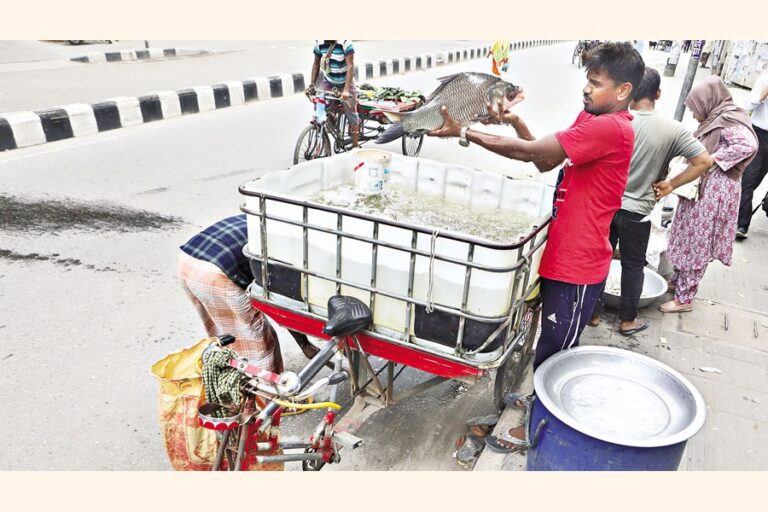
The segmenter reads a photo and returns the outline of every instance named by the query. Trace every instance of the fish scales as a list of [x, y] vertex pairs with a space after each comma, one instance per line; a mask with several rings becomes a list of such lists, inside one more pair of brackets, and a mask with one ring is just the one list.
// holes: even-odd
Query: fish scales
[[425, 101], [422, 106], [410, 112], [399, 113], [387, 113], [388, 117], [396, 123], [376, 140], [378, 144], [391, 141], [405, 133], [422, 133], [442, 127], [444, 123], [441, 107], [446, 106], [451, 117], [463, 126], [467, 126], [480, 117], [486, 115], [489, 100], [494, 103], [499, 100], [511, 100], [519, 91], [518, 87], [495, 76], [482, 73], [460, 73], [440, 78], [441, 84]]
[[440, 128], [444, 121], [440, 108], [444, 105], [448, 107], [450, 115], [457, 121], [463, 125], [468, 125], [474, 119], [486, 112], [487, 108], [487, 92], [493, 84], [501, 80], [491, 76], [475, 73], [465, 73], [454, 76], [433, 94], [424, 106], [410, 114], [403, 116], [403, 127], [409, 132], [424, 129], [432, 130]]

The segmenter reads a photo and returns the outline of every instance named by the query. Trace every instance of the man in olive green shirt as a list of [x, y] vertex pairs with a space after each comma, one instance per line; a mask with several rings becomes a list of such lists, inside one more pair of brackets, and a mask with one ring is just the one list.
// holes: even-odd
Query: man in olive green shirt
[[[620, 244], [621, 264], [621, 305], [619, 313], [620, 324], [619, 333], [629, 336], [646, 329], [648, 323], [637, 318], [637, 309], [643, 286], [645, 261], [651, 226], [648, 217], [657, 202], [654, 184], [666, 178], [671, 160], [680, 155], [689, 161], [688, 167], [679, 175], [674, 178], [673, 188], [688, 183], [705, 172], [712, 164], [712, 160], [705, 148], [682, 124], [666, 117], [655, 111], [655, 103], [660, 96], [660, 75], [655, 69], [646, 67], [643, 79], [630, 106], [634, 118], [632, 122], [635, 133], [635, 142], [626, 189], [622, 199], [622, 207], [615, 215], [611, 224], [610, 241], [613, 248]], [[598, 302], [589, 324], [594, 326], [598, 325], [603, 303]]]

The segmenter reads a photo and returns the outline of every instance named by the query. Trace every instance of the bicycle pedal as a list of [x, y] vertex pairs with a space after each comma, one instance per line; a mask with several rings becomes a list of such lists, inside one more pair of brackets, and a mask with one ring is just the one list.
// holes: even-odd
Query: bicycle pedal
[[362, 443], [362, 439], [347, 432], [334, 432], [332, 437], [334, 441], [338, 443], [343, 447], [351, 450], [360, 447]]

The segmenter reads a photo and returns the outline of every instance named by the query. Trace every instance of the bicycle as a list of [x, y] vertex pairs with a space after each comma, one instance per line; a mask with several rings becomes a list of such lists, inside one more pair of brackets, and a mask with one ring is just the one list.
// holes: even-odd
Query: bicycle
[[[338, 90], [334, 88], [331, 92], [315, 91], [311, 88], [304, 92], [315, 108], [309, 125], [302, 130], [295, 145], [293, 163], [297, 164], [304, 161], [330, 156], [332, 148], [336, 154], [352, 150], [352, 140], [349, 135], [348, 122]], [[359, 145], [377, 138], [385, 129], [383, 125], [390, 124], [384, 112], [378, 109], [376, 103], [359, 101], [357, 109], [359, 120]], [[406, 133], [401, 140], [402, 153], [407, 156], [418, 156], [423, 145], [424, 135], [413, 136]], [[420, 102], [400, 103], [397, 107], [402, 112], [419, 106]]]
[[[212, 471], [222, 470], [224, 458], [230, 471], [246, 470], [252, 464], [262, 464], [300, 461], [304, 471], [318, 471], [327, 463], [337, 463], [341, 460], [339, 453], [342, 448], [355, 449], [362, 445], [362, 440], [347, 432], [334, 432], [335, 421], [341, 406], [336, 402], [339, 384], [349, 379], [349, 373], [341, 368], [344, 357], [351, 358], [350, 339], [357, 343], [356, 334], [370, 325], [373, 313], [365, 304], [355, 298], [336, 295], [328, 300], [329, 318], [323, 329], [324, 333], [332, 337], [298, 374], [290, 371], [275, 374], [250, 364], [246, 358], [231, 358], [228, 365], [239, 372], [242, 377], [240, 384], [242, 399], [236, 414], [222, 418], [212, 416], [218, 411], [227, 410], [223, 404], [205, 403], [199, 410], [199, 421], [202, 427], [217, 431], [219, 443]], [[285, 410], [328, 409], [306, 442], [292, 442], [278, 441], [281, 418]], [[220, 351], [236, 340], [231, 336], [222, 336], [206, 348], [204, 355], [211, 351]], [[305, 402], [326, 386], [330, 386], [330, 396], [327, 402], [313, 403]], [[310, 385], [321, 369], [333, 361], [333, 373]], [[279, 450], [304, 449], [303, 453], [268, 455], [258, 453]], [[269, 428], [267, 441], [257, 442], [258, 438], [266, 433]]]

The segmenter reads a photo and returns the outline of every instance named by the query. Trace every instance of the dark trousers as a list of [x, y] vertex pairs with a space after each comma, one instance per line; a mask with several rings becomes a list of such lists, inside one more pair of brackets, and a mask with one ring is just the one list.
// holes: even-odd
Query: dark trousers
[[541, 278], [542, 303], [541, 332], [534, 357], [534, 369], [550, 356], [562, 350], [573, 347], [578, 345], [580, 336], [588, 320], [603, 287], [603, 283], [588, 285], [579, 285]]
[[738, 219], [738, 227], [748, 231], [751, 222], [753, 206], [753, 198], [755, 189], [760, 185], [768, 172], [768, 131], [764, 130], [753, 125], [758, 138], [758, 150], [754, 158], [745, 171], [741, 181], [741, 198]]
[[[616, 246], [620, 245], [621, 269], [621, 303], [618, 317], [622, 321], [630, 321], [636, 319], [638, 305], [644, 282], [644, 268], [646, 261], [646, 253], [650, 235], [651, 221], [639, 222], [646, 216], [625, 210], [619, 210], [614, 216], [611, 225], [609, 239], [611, 246], [615, 251]], [[603, 310], [603, 303], [599, 297], [593, 315], [601, 314]]]

